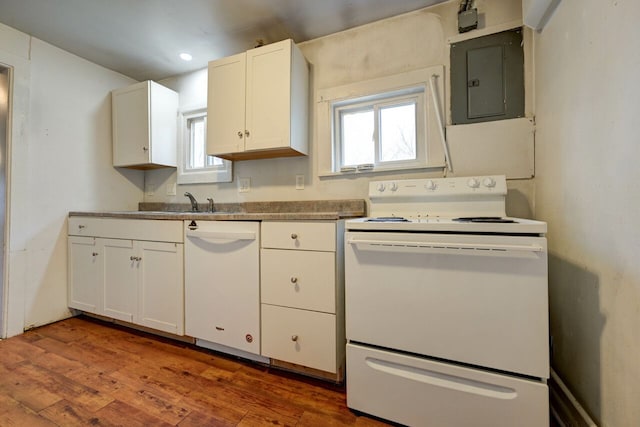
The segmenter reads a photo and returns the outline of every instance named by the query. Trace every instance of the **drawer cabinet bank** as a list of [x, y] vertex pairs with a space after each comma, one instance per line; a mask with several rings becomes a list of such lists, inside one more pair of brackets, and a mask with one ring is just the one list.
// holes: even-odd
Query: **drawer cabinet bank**
[[[362, 202], [362, 210], [327, 214], [229, 214], [229, 218], [239, 225], [243, 219], [255, 223], [256, 240], [259, 244], [259, 256], [251, 258], [243, 269], [260, 272], [256, 275], [238, 274], [237, 265], [212, 258], [210, 263], [220, 270], [208, 283], [191, 284], [194, 276], [186, 270], [203, 260], [188, 260], [191, 253], [185, 249], [192, 220], [203, 228], [212, 223], [212, 216], [201, 214], [144, 212], [118, 213], [70, 213], [68, 229], [68, 304], [70, 308], [118, 323], [183, 340], [207, 348], [308, 375], [338, 382], [343, 381], [345, 354], [344, 310], [343, 217], [363, 216], [365, 207]], [[216, 303], [207, 304], [206, 299], [233, 290], [239, 276], [248, 295], [255, 295], [255, 303], [242, 299], [241, 318], [228, 317], [226, 331], [237, 331], [241, 339], [232, 337], [219, 341], [220, 320], [202, 311], [204, 307], [214, 307]], [[259, 328], [243, 329], [249, 318], [259, 319]], [[194, 292], [202, 292], [202, 302]], [[215, 249], [206, 255], [216, 257]], [[227, 221], [217, 221], [222, 227]], [[214, 216], [222, 219], [225, 213]], [[185, 301], [185, 293], [191, 302]]]

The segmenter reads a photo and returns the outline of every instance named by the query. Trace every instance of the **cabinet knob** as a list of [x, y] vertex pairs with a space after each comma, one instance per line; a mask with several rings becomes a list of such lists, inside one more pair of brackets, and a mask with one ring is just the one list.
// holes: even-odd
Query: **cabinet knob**
[[143, 148], [142, 146], [143, 151], [146, 151], [144, 152], [148, 151], [148, 147], [144, 146]]
[[248, 137], [250, 136], [250, 132], [247, 130], [245, 130], [245, 136]]
[[135, 257], [134, 256], [130, 256], [130, 260], [133, 261], [135, 261]]
[[291, 277], [290, 281], [292, 282], [290, 283], [296, 284], [298, 282], [298, 278], [296, 277]]
[[292, 233], [291, 235], [291, 239], [296, 240], [298, 237], [299, 236], [295, 233]]
[[243, 132], [242, 131], [238, 131], [237, 134], [240, 139], [242, 139], [243, 135]]
[[292, 334], [291, 339], [293, 342], [297, 342], [298, 340], [298, 335], [293, 335]]
[[130, 256], [130, 260], [133, 261], [141, 261], [142, 259], [141, 257], [135, 256]]
[[81, 224], [79, 225], [78, 226], [79, 229], [83, 229], [87, 226]]
[[98, 256], [98, 253], [97, 252], [93, 252], [92, 255], [94, 257]]

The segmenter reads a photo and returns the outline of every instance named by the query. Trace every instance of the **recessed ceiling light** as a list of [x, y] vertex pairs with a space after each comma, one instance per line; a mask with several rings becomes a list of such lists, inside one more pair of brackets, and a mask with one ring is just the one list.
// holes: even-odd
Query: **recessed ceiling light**
[[187, 61], [191, 61], [193, 56], [188, 53], [182, 53], [179, 55], [182, 60]]

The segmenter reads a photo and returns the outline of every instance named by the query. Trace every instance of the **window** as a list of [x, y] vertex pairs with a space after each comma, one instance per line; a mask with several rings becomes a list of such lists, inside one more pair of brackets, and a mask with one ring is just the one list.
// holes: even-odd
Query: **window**
[[206, 154], [206, 128], [207, 124], [206, 109], [203, 108], [196, 110], [187, 111], [180, 114], [181, 130], [179, 149], [178, 184], [201, 183], [232, 182], [232, 171], [231, 162], [212, 156]]
[[[329, 148], [318, 151], [320, 176], [328, 176], [352, 173], [431, 168], [444, 166], [443, 144], [434, 107], [436, 103], [443, 112], [442, 100], [436, 92], [442, 93], [444, 86], [442, 81], [443, 67], [438, 66], [317, 91], [316, 95], [317, 107], [317, 138], [320, 145]], [[437, 88], [433, 95], [430, 91], [432, 87]]]
[[359, 170], [395, 167], [421, 166], [425, 164], [425, 155], [424, 144], [419, 144], [420, 139], [424, 140], [425, 129], [424, 108], [424, 87], [420, 86], [400, 91], [389, 92], [366, 97], [334, 102], [332, 107], [335, 133], [334, 140], [336, 157], [335, 163], [342, 171], [354, 169]]

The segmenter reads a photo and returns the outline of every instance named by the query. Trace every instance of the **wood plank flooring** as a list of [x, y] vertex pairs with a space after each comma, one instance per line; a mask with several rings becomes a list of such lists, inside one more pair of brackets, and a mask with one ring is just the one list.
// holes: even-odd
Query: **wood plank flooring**
[[201, 426], [386, 426], [384, 422], [349, 410], [346, 406], [345, 387], [284, 372], [192, 346], [84, 317], [76, 317], [32, 330], [24, 334], [0, 342], [0, 426]]

